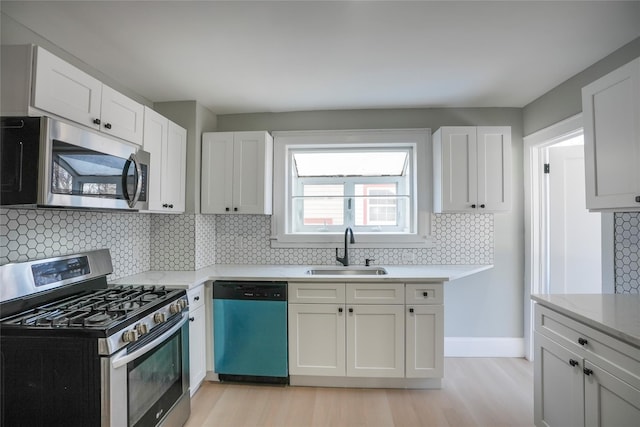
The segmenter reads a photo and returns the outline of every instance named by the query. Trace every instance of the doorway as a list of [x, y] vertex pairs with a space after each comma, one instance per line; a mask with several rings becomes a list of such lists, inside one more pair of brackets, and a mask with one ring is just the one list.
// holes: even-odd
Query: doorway
[[585, 197], [584, 153], [582, 134], [582, 118], [580, 114], [524, 138], [525, 218], [525, 290], [524, 294], [525, 354], [530, 361], [533, 356], [533, 304], [530, 299], [530, 294], [563, 293], [608, 293], [613, 286], [613, 216], [609, 214], [590, 213], [586, 210]]

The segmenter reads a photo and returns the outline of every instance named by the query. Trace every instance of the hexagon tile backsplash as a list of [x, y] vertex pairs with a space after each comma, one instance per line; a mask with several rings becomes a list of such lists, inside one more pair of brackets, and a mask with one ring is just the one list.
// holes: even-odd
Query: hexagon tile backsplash
[[615, 274], [616, 293], [640, 293], [640, 213], [615, 213], [615, 228], [614, 233], [615, 239], [614, 246], [615, 256], [614, 260]]
[[150, 266], [150, 215], [122, 212], [106, 212], [59, 210], [40, 210], [0, 209], [0, 264], [24, 261], [106, 248], [111, 250], [114, 273], [108, 278], [111, 280], [149, 270]]
[[[270, 247], [270, 217], [257, 215], [161, 215], [119, 212], [48, 210], [0, 209], [0, 264], [23, 261], [104, 248], [111, 249], [114, 267], [110, 280], [154, 269], [194, 270], [214, 264], [248, 263], [259, 264], [334, 264], [335, 249], [275, 249]], [[493, 264], [494, 215], [443, 214], [432, 216], [432, 230], [437, 246], [431, 249], [354, 249], [352, 255], [354, 263], [363, 264], [365, 258], [375, 258], [378, 264]], [[615, 218], [615, 280], [617, 293], [640, 293], [640, 213], [616, 213]]]

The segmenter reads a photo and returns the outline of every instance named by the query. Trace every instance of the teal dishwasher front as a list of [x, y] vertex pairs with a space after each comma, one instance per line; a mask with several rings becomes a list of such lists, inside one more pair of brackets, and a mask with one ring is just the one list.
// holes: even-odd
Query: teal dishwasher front
[[287, 320], [287, 282], [241, 281], [215, 281], [213, 287], [214, 354], [215, 371], [222, 381], [238, 381], [288, 383]]

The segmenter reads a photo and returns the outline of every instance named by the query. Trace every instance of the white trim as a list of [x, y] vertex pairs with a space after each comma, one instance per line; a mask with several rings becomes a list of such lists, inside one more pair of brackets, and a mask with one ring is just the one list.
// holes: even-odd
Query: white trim
[[543, 235], [544, 226], [542, 222], [544, 217], [540, 211], [538, 200], [540, 200], [541, 178], [539, 171], [543, 162], [541, 150], [544, 146], [551, 145], [554, 141], [582, 131], [583, 125], [582, 114], [580, 113], [551, 126], [524, 137], [523, 163], [524, 175], [524, 202], [525, 224], [525, 269], [524, 310], [524, 350], [526, 359], [533, 360], [533, 303], [530, 298], [531, 294], [539, 291], [539, 285], [542, 281], [542, 273], [543, 263], [539, 256]]
[[[538, 202], [541, 196], [539, 192], [541, 185], [542, 149], [557, 142], [583, 132], [582, 112], [551, 126], [524, 137], [523, 165], [524, 169], [524, 202], [525, 224], [525, 275], [524, 310], [524, 332], [525, 354], [528, 360], [533, 360], [533, 303], [530, 298], [531, 294], [540, 292], [539, 285], [541, 281], [543, 262], [539, 259], [540, 246], [544, 243], [541, 239], [541, 231], [544, 226]], [[603, 293], [614, 293], [613, 220], [613, 214], [602, 213], [602, 273]]]
[[524, 357], [524, 338], [494, 337], [445, 337], [444, 348], [444, 357], [500, 357], [519, 358]]
[[[289, 131], [273, 132], [274, 142], [274, 175], [273, 182], [274, 188], [287, 189], [288, 157], [286, 153], [287, 147], [339, 144], [356, 147], [362, 144], [387, 146], [391, 143], [399, 143], [408, 146], [414, 147], [414, 172], [413, 185], [415, 185], [414, 196], [419, 195], [417, 202], [412, 208], [415, 216], [417, 229], [411, 234], [389, 233], [357, 233], [355, 247], [396, 248], [427, 248], [436, 246], [431, 233], [431, 190], [432, 184], [431, 163], [431, 132], [429, 128], [419, 129], [346, 130], [328, 131]], [[299, 235], [287, 233], [286, 213], [287, 209], [287, 195], [285, 191], [274, 192], [273, 213], [271, 220], [271, 247], [298, 247], [309, 248], [334, 247], [342, 245], [344, 237], [341, 233], [313, 234]]]

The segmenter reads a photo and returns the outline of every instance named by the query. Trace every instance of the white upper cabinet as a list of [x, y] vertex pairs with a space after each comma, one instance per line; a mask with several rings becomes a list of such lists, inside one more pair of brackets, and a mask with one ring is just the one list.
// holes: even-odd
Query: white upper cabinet
[[640, 58], [631, 62], [597, 80], [582, 89], [586, 187], [586, 207], [591, 210], [607, 210], [640, 211]]
[[259, 131], [251, 132], [211, 132], [203, 133], [202, 148], [202, 166], [201, 207], [202, 213], [216, 214], [229, 213], [252, 214], [272, 214], [272, 180], [273, 140], [269, 132]]
[[41, 115], [47, 113], [75, 122], [142, 146], [144, 106], [109, 87], [83, 71], [38, 46], [22, 45], [20, 46], [2, 46], [2, 86], [3, 90], [2, 115]]
[[100, 120], [101, 110], [102, 83], [98, 80], [41, 48], [37, 46], [35, 57], [34, 82], [32, 102], [34, 107], [43, 110], [96, 129], [100, 129], [100, 125], [94, 121]]
[[144, 149], [151, 154], [148, 193], [150, 211], [170, 213], [182, 213], [185, 209], [186, 157], [186, 130], [149, 108], [145, 108], [144, 133]]
[[142, 146], [143, 138], [144, 106], [103, 84], [101, 103], [100, 130], [111, 135], [121, 138]]
[[499, 212], [511, 210], [511, 128], [506, 126], [464, 126], [462, 127], [442, 127], [433, 134], [434, 171], [434, 212]]

